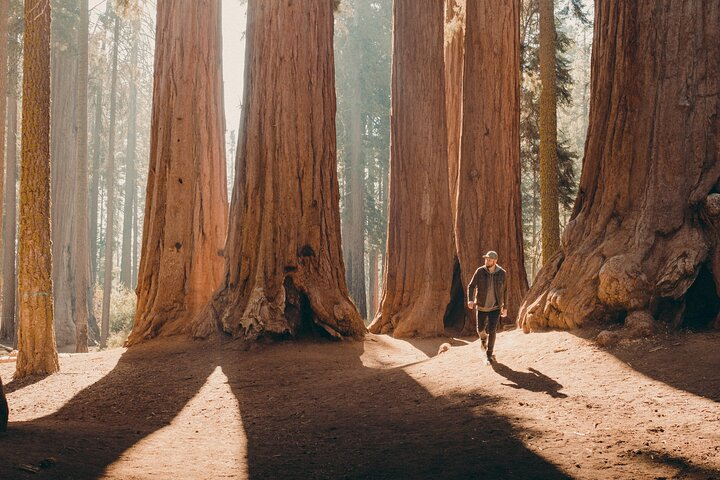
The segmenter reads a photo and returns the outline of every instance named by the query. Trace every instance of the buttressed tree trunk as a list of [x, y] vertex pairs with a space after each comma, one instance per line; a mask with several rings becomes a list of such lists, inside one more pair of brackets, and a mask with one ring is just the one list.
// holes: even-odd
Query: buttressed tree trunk
[[444, 333], [443, 319], [451, 297], [454, 251], [448, 175], [444, 63], [443, 58], [444, 24], [444, 4], [435, 0], [395, 0], [393, 15], [393, 40], [391, 134], [389, 209], [386, 266], [380, 312], [369, 328], [372, 333], [393, 333], [395, 337], [414, 336], [434, 336]]
[[498, 251], [500, 264], [508, 271], [508, 315], [514, 319], [527, 289], [527, 281], [524, 262], [522, 230], [520, 180], [519, 101], [519, 20], [520, 0], [474, 0], [466, 3], [463, 118], [458, 193], [458, 208], [455, 231], [463, 283], [466, 287], [476, 269], [484, 263], [482, 255], [490, 250]]
[[720, 218], [720, 0], [699, 2], [596, 2], [590, 118], [582, 176], [572, 217], [563, 234], [561, 251], [542, 269], [522, 307], [520, 321], [525, 331], [548, 327], [571, 328], [588, 321], [618, 318], [633, 312], [678, 323], [693, 317], [709, 323], [717, 313], [717, 287], [720, 283], [720, 244], [717, 237]]
[[349, 299], [340, 242], [339, 195], [336, 167], [335, 95], [333, 45], [333, 1], [250, 0], [248, 5], [245, 97], [227, 244], [224, 281], [212, 301], [198, 318], [195, 336], [208, 336], [217, 326], [236, 337], [255, 338], [261, 335], [296, 335], [317, 325], [333, 337], [361, 337], [366, 331], [357, 309]]
[[50, 0], [26, 0], [24, 4], [25, 27], [24, 32], [22, 142], [19, 242], [19, 310], [20, 326], [18, 334], [18, 353], [15, 377], [20, 378], [34, 374], [53, 373], [59, 370], [53, 323], [52, 261], [50, 219], [50, 12]]
[[[157, 5], [157, 26], [151, 151], [138, 288], [138, 307], [129, 344], [157, 336], [181, 332], [212, 296], [222, 279], [224, 263], [221, 255], [226, 234], [227, 198], [225, 165], [221, 45], [221, 0], [203, 0], [199, 3], [182, 0], [160, 0]], [[197, 15], [197, 7], [202, 9], [203, 15]]]

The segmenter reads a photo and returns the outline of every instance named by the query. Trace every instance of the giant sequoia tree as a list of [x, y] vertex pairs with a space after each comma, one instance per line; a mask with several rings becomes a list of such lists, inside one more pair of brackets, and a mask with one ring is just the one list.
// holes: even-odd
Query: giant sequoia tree
[[431, 336], [443, 333], [443, 319], [450, 300], [454, 250], [448, 176], [446, 115], [443, 52], [444, 30], [444, 5], [434, 0], [394, 0], [394, 11], [392, 83], [391, 150], [388, 234], [385, 279], [380, 310], [369, 329], [374, 333], [392, 333], [396, 336]]
[[466, 12], [463, 105], [461, 151], [458, 179], [458, 203], [455, 230], [458, 253], [464, 285], [467, 285], [476, 268], [483, 263], [482, 255], [489, 250], [496, 250], [500, 257], [500, 263], [508, 272], [509, 316], [514, 317], [527, 290], [527, 282], [524, 264], [521, 209], [519, 139], [519, 0], [467, 1]]
[[[225, 165], [221, 45], [221, 0], [203, 0], [199, 3], [180, 0], [160, 0], [157, 5], [157, 24], [151, 148], [141, 259], [138, 283], [138, 306], [133, 330], [129, 339], [130, 344], [152, 337], [182, 331], [210, 298], [222, 279], [224, 263], [221, 254], [226, 235], [227, 201]], [[196, 8], [202, 8], [203, 15], [197, 15]]]
[[720, 244], [717, 237], [720, 224], [720, 21], [720, 0], [698, 2], [596, 2], [593, 50], [591, 112], [584, 164], [578, 195], [572, 217], [564, 233], [561, 251], [542, 269], [522, 308], [520, 322], [526, 331], [547, 327], [571, 328], [587, 321], [621, 317], [637, 310], [678, 324], [684, 320], [711, 321], [718, 310], [716, 287], [720, 286]]
[[24, 34], [22, 135], [22, 149], [20, 195], [19, 254], [19, 308], [20, 326], [18, 334], [18, 353], [15, 377], [21, 378], [27, 375], [56, 372], [59, 368], [53, 324], [52, 259], [50, 227], [50, 144], [49, 140], [50, 118], [50, 0], [26, 0], [24, 4], [25, 29]]
[[333, 1], [250, 0], [248, 4], [246, 70], [244, 105], [226, 250], [225, 279], [198, 321], [195, 335], [206, 336], [217, 326], [236, 337], [254, 338], [260, 335], [298, 334], [306, 327], [318, 326], [334, 337], [362, 337], [365, 329], [357, 310], [349, 299], [340, 244], [339, 194], [336, 170], [335, 99], [333, 41]]

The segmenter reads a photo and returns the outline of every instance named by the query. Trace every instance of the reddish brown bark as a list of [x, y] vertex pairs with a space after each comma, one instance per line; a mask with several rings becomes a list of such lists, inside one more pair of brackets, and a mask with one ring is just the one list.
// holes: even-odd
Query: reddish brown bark
[[26, 0], [24, 4], [25, 27], [24, 31], [22, 141], [21, 181], [20, 187], [19, 256], [19, 309], [20, 327], [18, 333], [18, 353], [15, 377], [20, 378], [35, 374], [50, 374], [59, 370], [53, 323], [52, 258], [50, 220], [50, 0]]
[[393, 40], [390, 180], [387, 253], [382, 299], [379, 313], [368, 329], [374, 333], [392, 333], [396, 336], [434, 336], [444, 333], [443, 319], [449, 303], [452, 281], [454, 248], [452, 234], [452, 218], [449, 190], [443, 45], [444, 37], [444, 5], [434, 0], [395, 0], [393, 15]]
[[[151, 150], [138, 287], [138, 305], [134, 328], [127, 343], [134, 344], [144, 339], [181, 332], [187, 328], [190, 321], [208, 301], [222, 280], [223, 268], [222, 250], [226, 235], [227, 201], [225, 165], [221, 45], [221, 0], [203, 0], [191, 3], [184, 0], [160, 0], [158, 4]], [[199, 7], [203, 15], [196, 14]]]
[[236, 337], [255, 338], [261, 335], [295, 335], [315, 325], [334, 337], [361, 337], [365, 329], [357, 310], [349, 299], [340, 244], [339, 195], [336, 169], [335, 98], [333, 46], [333, 1], [249, 0], [248, 11], [245, 95], [226, 254], [224, 282], [198, 320], [195, 330], [197, 336], [208, 336], [216, 326]]
[[589, 321], [622, 317], [636, 310], [679, 324], [692, 313], [707, 317], [702, 321], [712, 321], [718, 307], [710, 302], [687, 301], [698, 291], [717, 296], [715, 290], [720, 283], [720, 245], [717, 240], [720, 215], [720, 29], [720, 0], [697, 2], [596, 2], [595, 35], [593, 44], [591, 114], [579, 192], [572, 217], [564, 233], [561, 251], [541, 270], [524, 304], [519, 319], [525, 331], [549, 327], [571, 328]]
[[466, 0], [445, 0], [445, 40], [444, 49], [447, 123], [448, 139], [448, 155], [450, 195], [453, 214], [456, 215], [457, 207], [458, 172], [460, 157], [460, 146], [462, 123], [463, 74], [464, 62], [465, 20], [465, 6]]
[[527, 289], [523, 250], [520, 181], [519, 100], [519, 0], [467, 1], [466, 11], [463, 116], [458, 192], [458, 207], [455, 232], [463, 284], [467, 285], [476, 268], [483, 264], [482, 255], [491, 249], [497, 251], [500, 257], [499, 262], [508, 272], [508, 315], [514, 319]]

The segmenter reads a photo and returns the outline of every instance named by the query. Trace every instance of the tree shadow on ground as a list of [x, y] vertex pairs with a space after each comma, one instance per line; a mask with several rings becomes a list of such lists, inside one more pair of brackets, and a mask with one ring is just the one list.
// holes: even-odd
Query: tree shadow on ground
[[[20, 464], [39, 465], [43, 459], [52, 457], [55, 463], [43, 473], [42, 478], [97, 479], [132, 446], [170, 423], [196, 394], [219, 365], [238, 403], [247, 441], [247, 478], [329, 478], [417, 479], [422, 478], [472, 478], [543, 479], [568, 478], [561, 470], [527, 448], [520, 439], [525, 431], [494, 410], [496, 400], [479, 391], [438, 398], [400, 368], [380, 370], [363, 366], [364, 343], [282, 344], [261, 347], [249, 352], [240, 342], [182, 342], [169, 345], [152, 342], [127, 351], [108, 375], [80, 392], [55, 413], [32, 421], [11, 423], [0, 450], [0, 478], [22, 478], [26, 474], [16, 468]], [[187, 443], [188, 453], [193, 451], [193, 443]], [[177, 475], [182, 475], [183, 465], [178, 465]]]
[[533, 368], [528, 368], [529, 372], [522, 372], [516, 371], [501, 363], [495, 361], [490, 364], [494, 371], [508, 380], [514, 383], [510, 384], [503, 383], [503, 385], [518, 389], [522, 389], [534, 392], [542, 392], [547, 394], [554, 398], [567, 398], [566, 394], [559, 392], [564, 387], [560, 383], [545, 375]]
[[18, 379], [13, 379], [8, 383], [4, 384], [4, 390], [6, 395], [12, 393], [21, 389], [39, 382], [49, 377], [46, 375], [33, 375], [24, 378]]
[[720, 470], [708, 469], [695, 465], [685, 458], [675, 456], [662, 452], [650, 450], [638, 450], [633, 454], [650, 465], [662, 465], [677, 469], [677, 472], [673, 478], [711, 480], [720, 478]]
[[[658, 333], [646, 338], [620, 344], [604, 349], [609, 353], [640, 373], [676, 388], [720, 403], [720, 376], [718, 368], [720, 364], [720, 332], [714, 331], [691, 332], [671, 330], [665, 333]], [[599, 331], [599, 327], [587, 327], [570, 331], [576, 336], [594, 342]]]

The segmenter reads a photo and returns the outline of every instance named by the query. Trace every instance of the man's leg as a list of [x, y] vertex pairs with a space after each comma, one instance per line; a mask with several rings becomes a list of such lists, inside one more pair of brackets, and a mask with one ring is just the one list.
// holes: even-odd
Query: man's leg
[[482, 347], [484, 351], [487, 350], [487, 336], [486, 331], [487, 323], [488, 319], [487, 312], [482, 312], [478, 310], [476, 312], [476, 329], [481, 342]]
[[488, 358], [492, 357], [496, 336], [496, 332], [500, 314], [500, 310], [496, 310], [488, 313], [487, 328], [488, 337], [488, 341], [487, 354]]

